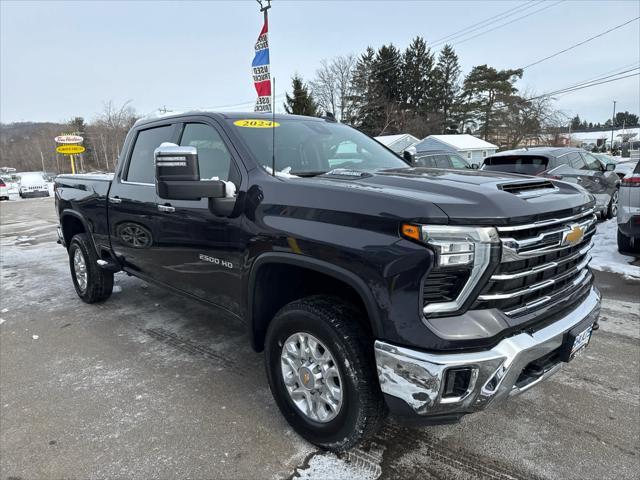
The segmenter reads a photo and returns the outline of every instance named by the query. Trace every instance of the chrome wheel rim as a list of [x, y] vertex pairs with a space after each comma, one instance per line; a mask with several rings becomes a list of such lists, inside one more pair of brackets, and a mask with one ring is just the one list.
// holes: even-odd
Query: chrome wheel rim
[[86, 263], [83, 255], [80, 249], [75, 249], [73, 257], [73, 263], [75, 276], [79, 289], [83, 292], [85, 291], [87, 284], [87, 274]]
[[307, 333], [298, 332], [290, 336], [282, 345], [281, 356], [281, 369], [284, 383], [291, 400], [299, 411], [308, 418], [317, 422], [325, 423], [334, 419], [340, 411], [343, 401], [343, 384], [338, 367], [330, 350], [314, 336]]
[[617, 216], [619, 192], [617, 190], [613, 192], [611, 203], [611, 209], [612, 217], [613, 217]]

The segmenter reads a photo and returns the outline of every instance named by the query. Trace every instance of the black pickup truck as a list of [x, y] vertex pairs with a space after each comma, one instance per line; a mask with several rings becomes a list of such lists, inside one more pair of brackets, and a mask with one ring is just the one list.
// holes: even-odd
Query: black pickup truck
[[356, 130], [328, 119], [283, 115], [196, 112], [138, 122], [127, 135], [115, 175], [59, 175], [54, 183], [60, 243], [68, 249], [72, 280], [79, 298], [89, 303], [104, 301], [111, 295], [114, 272], [122, 271], [224, 310], [246, 321], [248, 336], [255, 350], [265, 352], [266, 372], [273, 395], [286, 420], [306, 439], [329, 450], [342, 451], [373, 433], [387, 414], [421, 424], [449, 423], [524, 391], [556, 372], [586, 347], [599, 318], [600, 298], [588, 266], [596, 220], [593, 195], [565, 182], [505, 173], [413, 167], [380, 144]]

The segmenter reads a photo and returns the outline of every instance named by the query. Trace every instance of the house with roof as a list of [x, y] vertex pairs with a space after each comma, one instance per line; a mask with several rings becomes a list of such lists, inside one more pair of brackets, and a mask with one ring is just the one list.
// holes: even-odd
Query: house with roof
[[450, 135], [430, 135], [415, 145], [417, 152], [436, 150], [442, 150], [451, 151], [459, 154], [471, 164], [480, 166], [485, 158], [497, 152], [498, 146], [471, 135], [467, 134], [452, 134]]
[[396, 135], [387, 135], [375, 137], [376, 140], [384, 145], [396, 153], [402, 155], [405, 150], [419, 142], [421, 140], [410, 134], [398, 134]]

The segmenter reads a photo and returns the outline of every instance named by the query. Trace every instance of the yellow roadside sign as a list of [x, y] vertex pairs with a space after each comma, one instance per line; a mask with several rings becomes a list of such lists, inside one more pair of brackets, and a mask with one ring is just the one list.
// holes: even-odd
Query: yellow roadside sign
[[83, 153], [85, 151], [85, 147], [84, 147], [80, 145], [61, 145], [56, 148], [57, 152], [61, 154], [67, 155], [71, 155]]

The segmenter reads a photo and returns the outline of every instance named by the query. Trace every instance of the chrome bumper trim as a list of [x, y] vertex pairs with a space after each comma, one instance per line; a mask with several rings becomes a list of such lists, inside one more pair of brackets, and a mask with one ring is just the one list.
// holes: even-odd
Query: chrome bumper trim
[[[560, 363], [554, 365], [541, 376], [527, 384], [516, 386], [517, 381], [524, 368], [531, 362], [545, 356], [561, 346], [566, 332], [588, 318], [596, 321], [600, 311], [600, 293], [592, 286], [588, 296], [570, 312], [550, 325], [533, 333], [521, 333], [503, 340], [490, 350], [467, 353], [433, 354], [400, 347], [377, 340], [374, 346], [379, 380], [382, 391], [387, 394], [404, 400], [417, 414], [426, 416], [453, 413], [469, 413], [484, 409], [490, 404], [497, 404], [511, 396], [523, 392], [552, 375], [561, 367]], [[472, 369], [471, 381], [465, 394], [457, 398], [442, 398], [446, 370], [457, 367], [467, 367]]]

